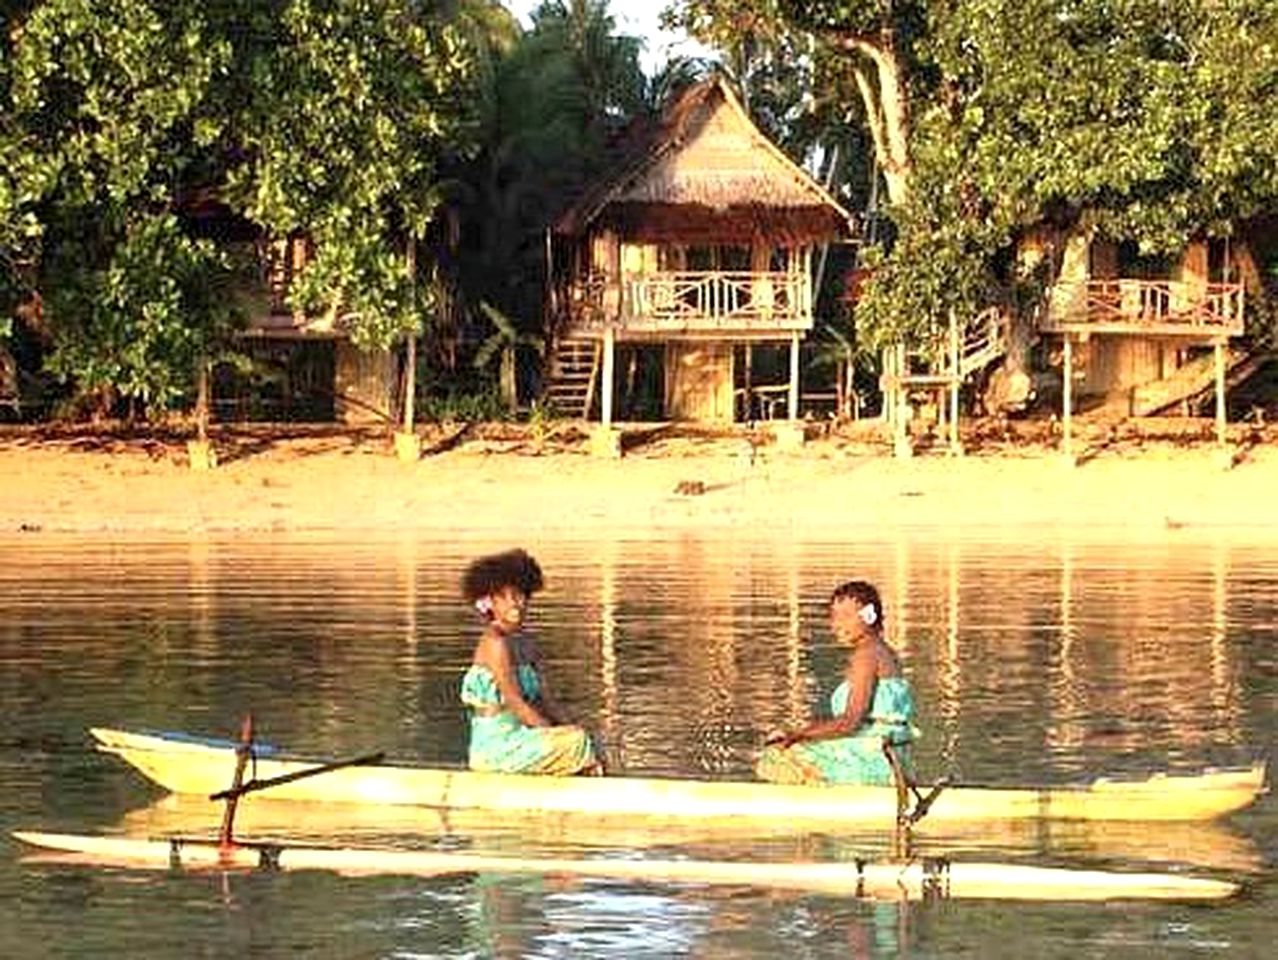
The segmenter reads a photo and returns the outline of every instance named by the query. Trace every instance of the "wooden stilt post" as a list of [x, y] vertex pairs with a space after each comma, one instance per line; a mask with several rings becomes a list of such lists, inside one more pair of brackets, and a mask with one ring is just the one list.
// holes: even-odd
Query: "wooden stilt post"
[[903, 341], [895, 345], [895, 357], [894, 364], [896, 376], [894, 392], [896, 407], [894, 418], [894, 452], [897, 457], [908, 457], [912, 455], [909, 437], [908, 418], [908, 398], [904, 383], [907, 372], [906, 348]]
[[800, 361], [800, 333], [796, 330], [791, 333], [790, 358], [790, 376], [788, 402], [788, 419], [792, 422], [798, 419]]
[[951, 356], [950, 369], [949, 400], [950, 452], [954, 457], [962, 453], [959, 431], [959, 391], [961, 374], [960, 361], [960, 342], [955, 312], [950, 310], [950, 352]]
[[[408, 332], [406, 347], [406, 366], [403, 404], [403, 432], [411, 434], [415, 429], [415, 400], [417, 349], [417, 317], [414, 309], [414, 328]], [[415, 238], [411, 237], [407, 240], [405, 267], [410, 286], [415, 290], [417, 275], [417, 248]]]
[[610, 458], [620, 458], [623, 451], [620, 432], [613, 429], [616, 330], [610, 326], [604, 329], [602, 341], [602, 368], [599, 372], [600, 378], [599, 384], [601, 407], [600, 424], [593, 434], [592, 443], [595, 454]]
[[1072, 445], [1072, 418], [1073, 364], [1072, 339], [1070, 333], [1065, 333], [1064, 338], [1063, 375], [1063, 450], [1066, 460], [1072, 465], [1074, 461]]
[[880, 379], [880, 386], [883, 394], [882, 405], [882, 419], [890, 434], [894, 432], [895, 410], [895, 381], [894, 350], [890, 348], [884, 348], [881, 353], [881, 363], [882, 375]]
[[600, 388], [601, 392], [601, 419], [604, 429], [611, 429], [613, 416], [613, 385], [615, 361], [615, 331], [611, 326], [605, 328], [603, 342], [603, 361]]
[[[415, 399], [417, 352], [417, 320], [414, 312], [414, 328], [406, 334], [404, 375], [403, 384], [403, 404], [401, 428], [395, 434], [393, 441], [396, 454], [399, 459], [412, 462], [421, 458], [421, 445], [415, 431]], [[405, 259], [405, 270], [410, 284], [415, 290], [417, 269], [417, 250], [415, 238], [409, 237], [406, 244]]]
[[1215, 392], [1215, 408], [1216, 430], [1219, 453], [1223, 461], [1229, 465], [1227, 441], [1227, 415], [1225, 401], [1225, 358], [1224, 343], [1218, 339], [1214, 344]]

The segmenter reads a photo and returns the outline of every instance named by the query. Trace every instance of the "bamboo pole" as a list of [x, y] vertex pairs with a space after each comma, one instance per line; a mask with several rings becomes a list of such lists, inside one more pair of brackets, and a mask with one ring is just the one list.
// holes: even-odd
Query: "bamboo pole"
[[210, 402], [210, 366], [205, 356], [201, 354], [198, 364], [197, 402], [196, 407], [197, 431], [197, 440], [201, 443], [207, 443]]

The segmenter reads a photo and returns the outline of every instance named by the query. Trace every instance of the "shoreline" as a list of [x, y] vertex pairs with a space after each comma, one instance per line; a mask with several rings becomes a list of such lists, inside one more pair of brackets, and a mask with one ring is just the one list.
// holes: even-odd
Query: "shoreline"
[[617, 460], [594, 456], [580, 427], [562, 426], [540, 438], [518, 425], [489, 425], [464, 432], [422, 428], [424, 456], [414, 463], [397, 460], [387, 431], [287, 426], [214, 429], [212, 439], [224, 461], [208, 472], [188, 468], [184, 436], [86, 429], [0, 428], [0, 531], [25, 533], [198, 535], [227, 533], [382, 532], [389, 534], [555, 534], [586, 539], [646, 535], [659, 532], [753, 535], [781, 533], [831, 540], [892, 531], [940, 530], [964, 537], [1028, 536], [1035, 531], [1070, 530], [1126, 539], [1201, 531], [1240, 539], [1269, 538], [1278, 530], [1278, 446], [1261, 437], [1234, 444], [1234, 466], [1226, 470], [1220, 449], [1199, 440], [1101, 437], [1075, 467], [1067, 464], [1050, 440], [983, 444], [959, 457], [931, 452], [896, 460], [868, 430], [829, 432], [792, 451], [760, 444], [742, 430], [653, 437]]

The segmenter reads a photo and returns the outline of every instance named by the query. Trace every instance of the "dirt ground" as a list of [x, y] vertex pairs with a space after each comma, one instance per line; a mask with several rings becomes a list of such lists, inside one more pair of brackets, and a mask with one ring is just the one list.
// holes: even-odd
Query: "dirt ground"
[[1210, 420], [1079, 425], [1075, 464], [1061, 456], [1056, 423], [968, 423], [962, 456], [951, 456], [943, 443], [921, 440], [913, 458], [895, 458], [879, 424], [811, 427], [805, 445], [786, 450], [762, 430], [630, 430], [623, 458], [599, 456], [580, 425], [556, 424], [541, 430], [506, 424], [421, 428], [422, 458], [409, 463], [396, 458], [388, 432], [336, 427], [263, 426], [218, 428], [211, 436], [220, 463], [208, 472], [189, 468], [183, 432], [133, 432], [122, 427], [0, 427], [0, 530], [12, 533], [181, 533], [225, 531], [509, 532], [513, 542], [524, 532], [607, 537], [641, 535], [658, 529], [749, 534], [788, 528], [802, 535], [830, 538], [903, 527], [928, 527], [986, 536], [1017, 528], [1088, 528], [1125, 536], [1200, 529], [1250, 538], [1278, 534], [1278, 432], [1232, 424], [1228, 452], [1213, 443]]

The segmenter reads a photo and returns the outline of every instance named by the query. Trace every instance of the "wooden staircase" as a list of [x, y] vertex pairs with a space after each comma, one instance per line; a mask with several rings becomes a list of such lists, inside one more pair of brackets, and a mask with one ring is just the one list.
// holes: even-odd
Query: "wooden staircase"
[[[1133, 389], [1130, 404], [1130, 415], [1147, 416], [1162, 412], [1180, 403], [1195, 404], [1211, 394], [1214, 388], [1215, 369], [1214, 356], [1210, 352], [1189, 362], [1175, 371], [1167, 378], [1138, 386]], [[1227, 391], [1250, 376], [1272, 356], [1267, 353], [1230, 346], [1225, 351], [1225, 386]]]
[[558, 340], [551, 356], [550, 367], [543, 396], [558, 416], [587, 420], [593, 402], [601, 359], [601, 345], [599, 341], [581, 337], [566, 337]]
[[[970, 376], [1001, 356], [1007, 349], [1007, 335], [1006, 326], [998, 310], [991, 308], [980, 313], [953, 332], [944, 332], [920, 350], [910, 352], [898, 348], [895, 361], [885, 365], [884, 387], [888, 389], [917, 387], [934, 388], [961, 384]], [[956, 345], [951, 342], [951, 335], [958, 337]], [[957, 358], [953, 354], [957, 345]]]
[[1002, 356], [1007, 350], [1007, 332], [1005, 320], [997, 309], [991, 308], [980, 313], [960, 331], [959, 369], [958, 373], [960, 382]]
[[943, 425], [948, 427], [951, 453], [962, 452], [958, 431], [958, 390], [969, 377], [1006, 353], [1008, 340], [1007, 326], [998, 308], [990, 307], [962, 324], [953, 322], [920, 350], [912, 353], [902, 343], [885, 351], [880, 382], [884, 395], [884, 412], [897, 456], [909, 456], [912, 449], [908, 426], [910, 394], [919, 390], [934, 392]]

